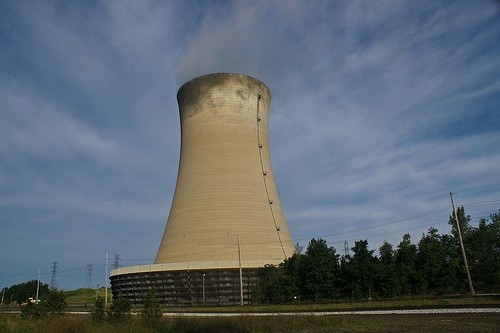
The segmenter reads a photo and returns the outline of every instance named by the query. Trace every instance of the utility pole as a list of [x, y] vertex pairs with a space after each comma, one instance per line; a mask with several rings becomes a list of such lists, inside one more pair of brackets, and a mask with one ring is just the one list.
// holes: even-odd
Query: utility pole
[[465, 266], [471, 296], [474, 296], [475, 294], [472, 281], [469, 270], [468, 263], [464, 246], [461, 231], [460, 225], [458, 219], [457, 213], [455, 207], [453, 196], [453, 193], [450, 192], [450, 196], [453, 210], [454, 217], [457, 227], [461, 249]]
[[238, 255], [239, 267], [240, 288], [240, 305], [242, 306], [244, 305], [243, 294], [243, 282], [242, 273], [241, 258], [240, 239], [239, 234], [237, 234]]
[[107, 303], [108, 295], [107, 291], [108, 281], [108, 252], [106, 252], [105, 257], [105, 305], [107, 308]]
[[4, 303], [4, 299], [6, 287], [5, 286], [2, 290], [2, 295], [1, 302], [0, 304], [3, 305]]
[[40, 278], [40, 267], [38, 271], [37, 282], [37, 287], [35, 301], [38, 301], [39, 294]]

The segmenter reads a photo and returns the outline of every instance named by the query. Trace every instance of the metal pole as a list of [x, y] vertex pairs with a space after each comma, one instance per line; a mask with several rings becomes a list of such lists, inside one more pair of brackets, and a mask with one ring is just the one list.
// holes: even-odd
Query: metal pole
[[108, 291], [107, 293], [108, 276], [108, 252], [106, 252], [105, 257], [105, 263], [106, 261], [105, 268], [105, 305], [107, 308]]
[[35, 299], [37, 303], [38, 301], [39, 293], [40, 277], [40, 269], [38, 270], [37, 283], [36, 297]]
[[205, 306], [205, 273], [203, 273], [202, 278], [202, 294], [203, 306]]
[[459, 235], [459, 239], [462, 253], [466, 271], [471, 296], [474, 296], [475, 294], [472, 281], [469, 270], [468, 263], [464, 246], [461, 231], [460, 225], [458, 219], [457, 213], [455, 207], [453, 196], [453, 193], [450, 192], [450, 196], [454, 215], [454, 218], [457, 226], [457, 230]]
[[237, 235], [238, 247], [238, 251], [239, 269], [240, 287], [240, 305], [242, 306], [244, 305], [243, 296], [243, 285], [242, 272], [241, 259], [240, 240], [239, 234]]

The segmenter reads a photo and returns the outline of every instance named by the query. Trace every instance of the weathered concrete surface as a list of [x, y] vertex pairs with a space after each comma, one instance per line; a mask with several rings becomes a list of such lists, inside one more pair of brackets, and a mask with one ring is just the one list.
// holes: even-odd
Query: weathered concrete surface
[[154, 264], [189, 262], [213, 262], [238, 260], [237, 234], [241, 245], [241, 258], [243, 262], [275, 263], [294, 254], [294, 244], [287, 226], [274, 180], [271, 162], [268, 134], [269, 109], [271, 98], [270, 90], [261, 82], [248, 76], [237, 74], [211, 74], [193, 79], [182, 86], [177, 94], [181, 123], [181, 155], [176, 188], [165, 231]]

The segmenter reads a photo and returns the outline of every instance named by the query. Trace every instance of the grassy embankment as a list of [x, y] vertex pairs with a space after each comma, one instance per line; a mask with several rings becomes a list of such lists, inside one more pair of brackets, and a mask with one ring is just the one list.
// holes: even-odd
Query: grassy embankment
[[240, 313], [249, 312], [300, 312], [323, 311], [338, 311], [361, 310], [398, 309], [417, 309], [440, 308], [496, 307], [500, 307], [500, 299], [488, 297], [482, 298], [441, 298], [437, 299], [423, 298], [417, 298], [399, 299], [379, 301], [359, 301], [351, 302], [347, 301], [332, 303], [311, 303], [276, 305], [243, 306], [207, 308], [208, 307], [192, 307], [188, 308], [174, 307], [165, 308], [164, 311], [173, 313], [180, 312], [236, 312]]
[[[93, 307], [95, 303], [97, 295], [104, 299], [105, 297], [105, 288], [100, 288], [96, 293], [96, 289], [86, 289], [83, 288], [69, 291], [63, 291], [66, 301], [69, 305], [70, 309], [81, 310], [89, 309]], [[110, 288], [108, 288], [108, 301], [111, 302], [112, 296]]]
[[380, 315], [358, 316], [349, 315], [335, 316], [327, 316], [259, 317], [203, 318], [162, 318], [160, 322], [153, 326], [147, 325], [137, 316], [132, 317], [125, 321], [117, 323], [106, 323], [94, 324], [89, 316], [75, 316], [67, 315], [44, 319], [34, 320], [27, 320], [12, 316], [0, 315], [0, 332], [5, 333], [110, 333], [118, 332], [123, 333], [161, 333], [174, 332], [178, 333], [189, 332], [228, 332], [235, 333], [242, 332], [251, 333], [264, 332], [268, 333], [281, 332], [297, 333], [310, 332], [442, 332], [497, 332], [500, 325], [500, 317], [496, 314], [457, 314], [453, 315], [429, 315], [425, 316], [407, 315]]
[[[281, 332], [301, 333], [306, 332], [440, 332], [448, 331], [459, 332], [498, 332], [500, 321], [498, 314], [455, 314], [435, 315], [363, 315], [307, 316], [289, 316], [255, 317], [246, 316], [223, 318], [192, 318], [164, 317], [155, 325], [151, 326], [144, 322], [140, 316], [130, 316], [127, 320], [116, 323], [93, 323], [89, 315], [67, 315], [35, 320], [24, 319], [17, 315], [0, 314], [0, 333], [42, 333], [46, 332], [57, 333], [99, 333], [130, 332], [159, 333], [174, 332], [178, 333], [189, 332], [245, 332], [249, 333], [264, 332], [268, 333]], [[164, 310], [172, 312], [265, 312], [318, 311], [366, 310], [373, 309], [396, 309], [446, 307], [500, 307], [498, 298], [480, 298], [414, 299], [405, 299], [386, 301], [342, 302], [323, 304], [299, 304], [254, 306], [219, 308], [168, 308]], [[96, 297], [95, 290], [79, 290], [64, 292], [70, 308], [91, 310]], [[100, 296], [104, 296], [103, 289]]]
[[[407, 309], [440, 308], [475, 307], [500, 307], [500, 297], [493, 297], [485, 296], [483, 297], [459, 297], [435, 298], [427, 297], [423, 298], [411, 297], [387, 300], [355, 301], [343, 301], [327, 303], [301, 303], [278, 305], [241, 306], [227, 307], [169, 307], [162, 309], [166, 312], [275, 312], [327, 311], [362, 310], [389, 309]], [[89, 289], [79, 289], [71, 291], [63, 291], [70, 309], [91, 309], [94, 305], [96, 297], [96, 291]], [[104, 298], [105, 292], [103, 287], [99, 291], [99, 296]], [[111, 302], [111, 292], [108, 288], [108, 301]]]

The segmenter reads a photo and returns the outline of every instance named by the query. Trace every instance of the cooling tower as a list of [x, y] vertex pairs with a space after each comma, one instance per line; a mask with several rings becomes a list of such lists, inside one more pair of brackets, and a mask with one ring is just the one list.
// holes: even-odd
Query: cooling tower
[[272, 170], [268, 135], [270, 91], [262, 82], [248, 76], [237, 74], [210, 74], [193, 79], [182, 86], [177, 95], [180, 113], [181, 131], [181, 150], [177, 182], [172, 204], [165, 231], [154, 263], [193, 262], [213, 262], [235, 259], [237, 237], [241, 238], [241, 260], [283, 260], [293, 254], [294, 246], [284, 216], [277, 191]]
[[179, 90], [177, 96], [180, 114], [181, 136], [180, 160], [176, 185], [169, 216], [154, 264], [126, 267], [113, 270], [110, 277], [114, 297], [120, 296], [126, 298], [134, 305], [140, 305], [147, 290], [154, 287], [156, 299], [164, 306], [189, 306], [254, 304], [253, 289], [258, 282], [259, 268], [269, 264], [276, 265], [294, 254], [294, 245], [287, 226], [275, 184], [271, 162], [268, 131], [271, 94], [266, 85], [251, 77], [239, 74], [220, 73], [202, 76], [185, 83]]

